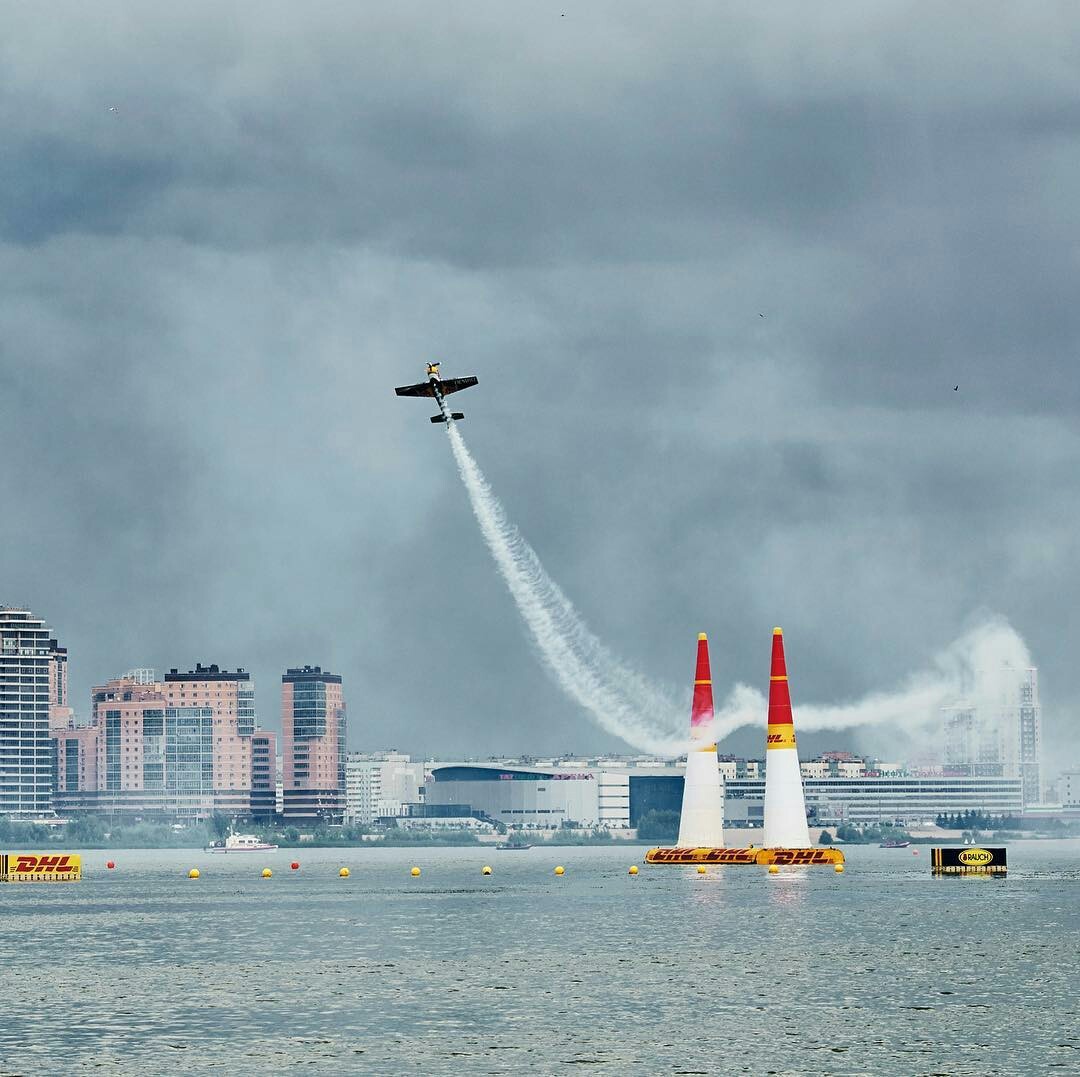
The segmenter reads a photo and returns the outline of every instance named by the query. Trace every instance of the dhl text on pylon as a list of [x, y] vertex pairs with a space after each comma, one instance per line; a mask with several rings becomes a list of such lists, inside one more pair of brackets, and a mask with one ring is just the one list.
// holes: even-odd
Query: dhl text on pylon
[[[706, 636], [699, 636], [698, 663], [691, 720], [691, 747], [688, 758], [678, 845], [673, 848], [653, 848], [646, 853], [647, 864], [684, 864], [835, 865], [844, 863], [844, 853], [835, 847], [817, 848], [810, 845], [802, 782], [794, 731], [782, 630], [776, 627], [773, 634], [766, 744], [766, 784], [764, 814], [764, 840], [762, 848], [727, 848], [723, 846], [723, 801], [714, 742], [709, 745], [718, 794], [713, 808], [706, 767], [692, 761], [706, 749], [695, 750], [695, 731], [711, 728], [713, 711]], [[697, 841], [699, 835], [716, 836], [712, 841]]]

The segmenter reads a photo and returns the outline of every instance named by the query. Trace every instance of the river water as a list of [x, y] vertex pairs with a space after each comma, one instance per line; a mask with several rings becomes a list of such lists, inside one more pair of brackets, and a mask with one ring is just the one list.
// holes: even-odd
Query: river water
[[718, 867], [701, 877], [691, 868], [646, 866], [640, 848], [348, 850], [309, 850], [220, 856], [186, 851], [84, 852], [84, 880], [74, 885], [0, 885], [0, 1073], [273, 1071], [300, 1066], [317, 1073], [564, 1073], [580, 1066], [593, 1073], [954, 1074], [1080, 1072], [1080, 841], [1012, 842], [1007, 880], [929, 877], [929, 851], [849, 848], [847, 871]]

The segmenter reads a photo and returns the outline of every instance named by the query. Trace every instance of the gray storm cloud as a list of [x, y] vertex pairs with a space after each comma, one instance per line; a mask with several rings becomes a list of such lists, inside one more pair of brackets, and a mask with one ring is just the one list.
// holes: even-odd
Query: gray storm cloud
[[422, 414], [390, 394], [431, 359], [481, 377], [463, 429], [494, 490], [593, 631], [651, 684], [684, 684], [697, 631], [710, 631], [716, 683], [762, 685], [771, 625], [783, 624], [798, 652], [798, 702], [868, 699], [935, 665], [980, 608], [1001, 612], [1040, 666], [1048, 746], [1062, 763], [1080, 756], [1071, 679], [1080, 530], [1077, 352], [1080, 320], [1071, 282], [1080, 229], [1071, 195], [1080, 173], [1080, 77], [1068, 53], [1080, 16], [1064, 6], [996, 14], [960, 4], [933, 11], [904, 4], [653, 9], [643, 5], [321, 8], [191, 5], [171, 11], [107, 4], [58, 8], [66, 33], [27, 6], [8, 5], [0, 47], [0, 413], [6, 444], [0, 471], [0, 592], [46, 616], [70, 649], [74, 700], [85, 714], [90, 684], [131, 666], [217, 661], [254, 670], [262, 720], [276, 724], [276, 683], [285, 665], [316, 661], [344, 674], [353, 744], [468, 754], [618, 747], [542, 674], [473, 524], [452, 463]]

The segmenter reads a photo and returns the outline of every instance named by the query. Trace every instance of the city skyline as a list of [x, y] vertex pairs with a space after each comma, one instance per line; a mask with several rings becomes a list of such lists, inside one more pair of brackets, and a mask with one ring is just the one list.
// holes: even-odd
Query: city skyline
[[[77, 726], [70, 708], [65, 675], [68, 651], [33, 612], [0, 606], [0, 788], [6, 815], [18, 818], [91, 815], [188, 823], [219, 817], [311, 827], [378, 823], [398, 817], [445, 827], [462, 818], [543, 825], [554, 815], [583, 824], [626, 829], [632, 826], [634, 782], [639, 782], [637, 809], [671, 803], [702, 754], [700, 747], [685, 760], [552, 760], [550, 772], [504, 758], [486, 764], [413, 762], [407, 753], [349, 753], [343, 677], [317, 665], [288, 667], [281, 676], [281, 735], [260, 728], [250, 673], [199, 663], [186, 672], [174, 666], [160, 677], [144, 666], [93, 688], [91, 722]], [[1007, 815], [1045, 808], [1037, 669], [977, 668], [964, 696], [942, 711], [941, 757], [925, 768], [832, 752], [800, 764], [796, 755], [781, 629], [774, 629], [769, 717], [763, 760], [736, 758], [707, 744], [717, 786], [713, 812], [721, 818], [729, 799], [745, 823], [760, 823], [769, 784], [780, 774], [789, 792], [799, 787], [798, 804], [792, 800], [789, 824], [804, 832], [809, 818], [838, 821], [887, 815], [897, 823], [995, 805]], [[708, 730], [713, 711], [707, 640], [699, 636], [692, 725]], [[804, 783], [821, 795], [810, 809], [801, 800]], [[1060, 789], [1066, 800], [1073, 792], [1071, 776], [1064, 775]], [[786, 751], [783, 771], [769, 761]], [[809, 844], [806, 834], [795, 841], [798, 848]]]
[[[1008, 688], [1010, 667], [1007, 662], [973, 695], [974, 683], [965, 682], [957, 696], [944, 710], [944, 729], [935, 747], [919, 746], [916, 751], [898, 753], [912, 769], [936, 759], [948, 765], [973, 763], [978, 758], [991, 763], [999, 760], [1024, 763], [1026, 802], [1040, 803], [1044, 787], [1073, 765], [1067, 761], [1043, 759], [1042, 722], [1036, 668], [1016, 669], [1016, 685]], [[68, 649], [50, 638], [49, 687], [49, 729], [61, 729], [68, 726], [84, 731], [88, 723], [70, 703], [67, 676]], [[815, 753], [855, 750], [865, 757], [881, 757], [882, 753], [858, 748], [858, 727], [853, 732], [806, 734]], [[1002, 743], [993, 756], [979, 755], [969, 744], [972, 735], [958, 740], [958, 719], [966, 715]], [[259, 731], [265, 737], [260, 750], [283, 744], [289, 701], [284, 696], [277, 722], [269, 715], [259, 721]], [[727, 754], [753, 758], [755, 728], [737, 730], [723, 739]], [[304, 673], [340, 686], [340, 675], [326, 673], [318, 666], [287, 667], [282, 677], [283, 693], [288, 694], [287, 682]], [[404, 741], [404, 747], [425, 758], [481, 759], [485, 755], [470, 749], [448, 752], [422, 748]], [[1020, 707], [1022, 697], [1029, 709], [1017, 712], [1027, 724], [1027, 731], [1012, 739], [1001, 723], [1006, 721], [1012, 704], [1002, 703], [1007, 698]], [[551, 754], [520, 743], [489, 755], [502, 758]], [[171, 666], [164, 680], [182, 680], [203, 669], [218, 672], [220, 666], [198, 663], [186, 674]], [[358, 731], [353, 741], [346, 740], [331, 751], [371, 750], [375, 741], [360, 741]], [[237, 667], [241, 679], [250, 685], [249, 716], [254, 719], [256, 687], [249, 672]], [[145, 681], [155, 679], [154, 668], [137, 667], [115, 677], [133, 677]], [[979, 681], [988, 677], [987, 670], [974, 669], [969, 672]], [[587, 754], [624, 755], [612, 747]], [[581, 753], [563, 748], [555, 756], [572, 757]], [[967, 773], [988, 772], [983, 768], [967, 766]], [[91, 702], [91, 724], [97, 703]], [[42, 631], [51, 631], [42, 619]]]

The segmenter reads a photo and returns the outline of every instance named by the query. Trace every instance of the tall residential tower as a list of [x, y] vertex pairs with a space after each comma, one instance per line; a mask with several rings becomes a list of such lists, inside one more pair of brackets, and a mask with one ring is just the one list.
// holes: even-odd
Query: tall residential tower
[[324, 671], [317, 665], [287, 669], [282, 679], [283, 814], [286, 819], [296, 822], [341, 824], [344, 815], [346, 787], [346, 721], [341, 676]]
[[43, 621], [24, 608], [0, 607], [0, 814], [26, 818], [44, 817], [51, 814], [54, 765], [54, 748], [50, 736], [50, 716], [56, 692], [50, 693], [50, 685], [59, 675], [59, 655], [66, 656]]

